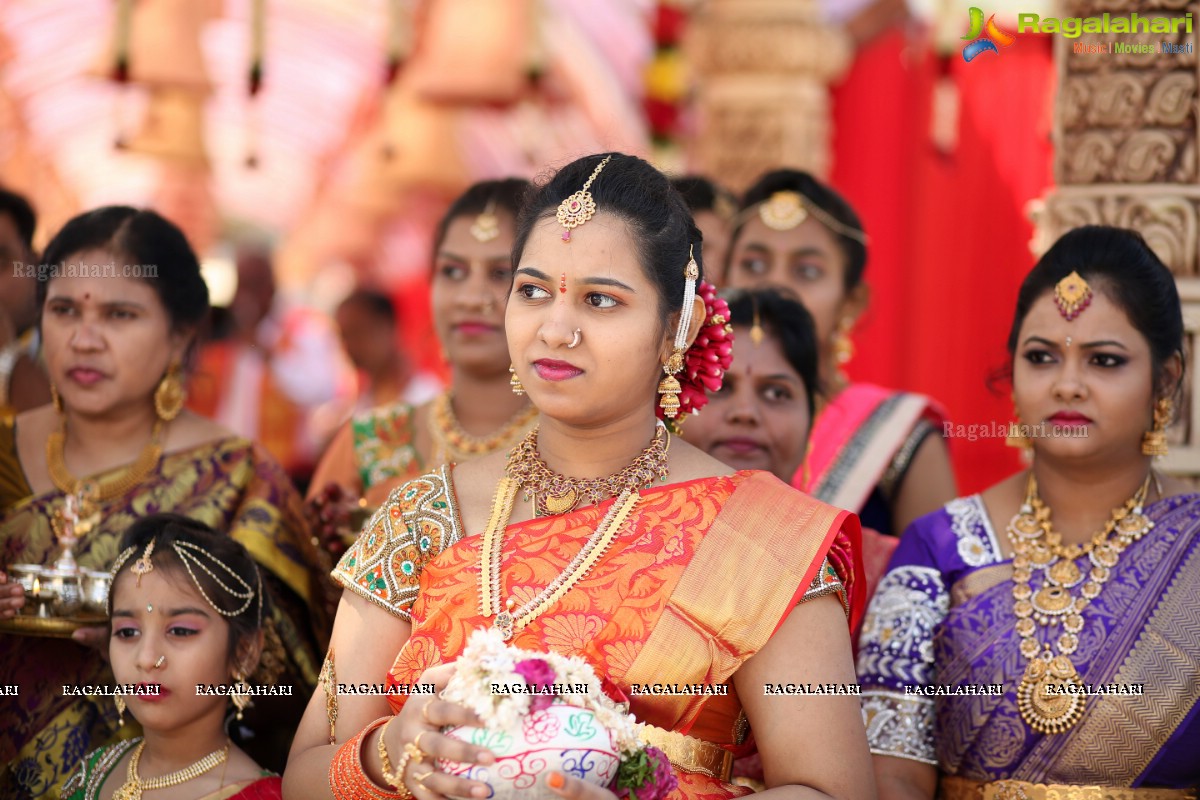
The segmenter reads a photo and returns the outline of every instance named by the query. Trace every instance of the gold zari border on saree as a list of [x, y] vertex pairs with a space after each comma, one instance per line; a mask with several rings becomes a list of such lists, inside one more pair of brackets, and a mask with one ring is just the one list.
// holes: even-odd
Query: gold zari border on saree
[[1012, 780], [983, 782], [957, 777], [943, 777], [940, 782], [938, 800], [1195, 800], [1196, 794], [1190, 790], [1114, 787], [1088, 785], [1043, 784]]

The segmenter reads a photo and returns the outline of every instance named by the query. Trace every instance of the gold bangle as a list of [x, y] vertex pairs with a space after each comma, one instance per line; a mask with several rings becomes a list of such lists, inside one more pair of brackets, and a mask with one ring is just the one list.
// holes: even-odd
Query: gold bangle
[[410, 759], [414, 759], [418, 764], [424, 762], [427, 756], [419, 747], [415, 741], [405, 744], [404, 749], [405, 756]]

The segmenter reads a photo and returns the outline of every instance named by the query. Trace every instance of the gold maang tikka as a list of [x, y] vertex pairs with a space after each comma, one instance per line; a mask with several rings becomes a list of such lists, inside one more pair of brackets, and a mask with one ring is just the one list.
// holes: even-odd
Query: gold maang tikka
[[487, 243], [497, 238], [500, 234], [499, 219], [495, 212], [495, 198], [491, 197], [485, 208], [475, 219], [469, 229], [471, 236], [480, 243]]
[[596, 212], [596, 205], [594, 199], [589, 190], [594, 181], [613, 156], [608, 155], [599, 163], [582, 188], [562, 201], [557, 209], [556, 220], [566, 229], [561, 237], [563, 241], [569, 243], [572, 230], [590, 220]]
[[1086, 281], [1077, 272], [1073, 271], [1057, 283], [1054, 290], [1054, 299], [1061, 315], [1069, 321], [1077, 317], [1091, 302], [1093, 293]]
[[749, 332], [750, 339], [754, 347], [758, 347], [765, 339], [765, 333], [761, 323], [760, 313], [757, 298], [751, 293], [752, 317], [752, 325]]
[[[864, 231], [838, 220], [815, 203], [798, 192], [790, 190], [777, 191], [757, 206], [756, 212], [765, 226], [775, 231], [790, 231], [802, 224], [811, 216], [834, 233], [857, 241], [865, 246], [867, 242], [867, 237]], [[746, 214], [756, 213], [753, 206], [738, 219], [744, 220]]]
[[153, 571], [154, 567], [151, 558], [156, 540], [153, 537], [148, 543], [140, 558], [135, 562], [131, 568], [131, 572], [136, 576], [136, 585], [140, 588], [140, 583], [143, 576]]

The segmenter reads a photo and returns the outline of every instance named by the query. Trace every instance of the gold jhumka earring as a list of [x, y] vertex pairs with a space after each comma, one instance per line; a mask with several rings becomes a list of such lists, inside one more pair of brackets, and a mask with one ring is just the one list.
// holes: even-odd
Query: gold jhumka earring
[[1168, 397], [1162, 397], [1156, 402], [1153, 413], [1153, 428], [1143, 434], [1142, 453], [1147, 456], [1160, 457], [1167, 455], [1169, 449], [1166, 437], [1165, 431], [1170, 423], [1174, 409], [1174, 402]]
[[570, 243], [572, 229], [584, 224], [592, 218], [596, 211], [596, 204], [589, 189], [602, 170], [609, 162], [613, 156], [608, 155], [599, 163], [582, 188], [562, 201], [559, 206], [556, 215], [557, 220], [565, 229], [561, 239], [566, 243]]
[[161, 420], [168, 422], [177, 417], [183, 408], [186, 396], [181, 376], [182, 370], [179, 361], [173, 361], [156, 388], [154, 395], [154, 401], [156, 413]]
[[684, 353], [689, 343], [687, 339], [694, 313], [696, 290], [696, 283], [699, 277], [699, 267], [694, 258], [693, 247], [689, 246], [689, 259], [685, 269], [685, 282], [683, 303], [672, 352], [663, 368], [665, 376], [658, 385], [658, 392], [661, 396], [659, 403], [665, 417], [669, 419], [675, 419], [679, 413], [680, 402], [678, 396], [683, 389], [675, 376], [684, 369]]
[[853, 326], [853, 318], [844, 316], [840, 321], [832, 343], [832, 354], [835, 361], [839, 366], [843, 366], [853, 359], [855, 352], [854, 343], [848, 335]]
[[121, 695], [116, 695], [114, 698], [114, 704], [117, 710], [118, 716], [118, 723], [119, 727], [123, 727], [124, 723], [124, 714], [126, 710], [126, 702]]
[[232, 694], [232, 702], [236, 710], [236, 717], [238, 721], [242, 721], [244, 716], [244, 710], [248, 707], [250, 700], [249, 687], [246, 683], [246, 677], [242, 672], [238, 671], [233, 673], [237, 691]]
[[521, 396], [525, 394], [525, 389], [522, 384], [518, 375], [516, 374], [515, 365], [510, 365], [509, 372], [511, 373], [510, 382], [510, 387], [515, 395]]

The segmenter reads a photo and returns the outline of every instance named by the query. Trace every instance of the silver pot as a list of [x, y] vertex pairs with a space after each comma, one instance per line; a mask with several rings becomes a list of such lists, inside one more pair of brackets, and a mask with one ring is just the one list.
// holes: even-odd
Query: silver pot
[[111, 574], [107, 571], [83, 570], [80, 579], [83, 609], [86, 613], [107, 616], [108, 610], [108, 598], [111, 585]]

